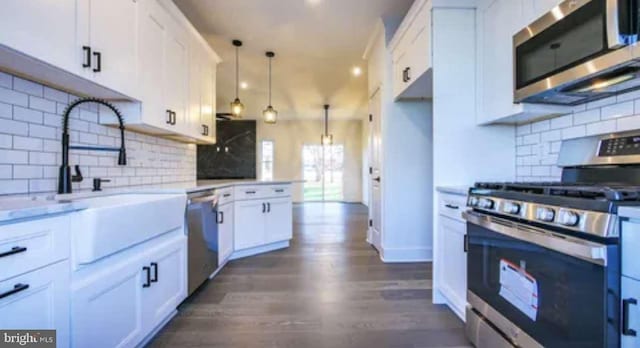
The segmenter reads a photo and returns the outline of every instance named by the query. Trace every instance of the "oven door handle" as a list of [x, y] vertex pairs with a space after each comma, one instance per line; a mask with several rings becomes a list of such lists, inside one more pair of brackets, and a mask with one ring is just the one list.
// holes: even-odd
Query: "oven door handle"
[[524, 241], [574, 257], [602, 266], [607, 266], [607, 247], [604, 245], [568, 236], [561, 235], [548, 231], [519, 224], [508, 220], [502, 219], [469, 210], [462, 213], [464, 219], [468, 222], [490, 230], [494, 232]]

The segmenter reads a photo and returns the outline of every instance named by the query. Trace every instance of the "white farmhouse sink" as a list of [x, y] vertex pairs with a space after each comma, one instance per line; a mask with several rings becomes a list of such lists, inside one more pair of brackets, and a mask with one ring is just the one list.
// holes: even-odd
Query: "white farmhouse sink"
[[73, 238], [74, 260], [76, 264], [87, 264], [162, 234], [184, 227], [186, 203], [186, 195], [176, 194], [118, 194], [109, 196], [81, 199], [76, 201], [88, 205], [87, 209], [77, 213], [71, 223], [71, 230]]

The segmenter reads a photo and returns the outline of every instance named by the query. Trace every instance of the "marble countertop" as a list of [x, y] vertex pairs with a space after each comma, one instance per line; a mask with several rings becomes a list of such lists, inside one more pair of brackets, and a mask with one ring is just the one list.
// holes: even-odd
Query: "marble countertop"
[[467, 196], [469, 191], [469, 187], [467, 186], [437, 186], [436, 189], [438, 192], [452, 194], [464, 196]]
[[154, 185], [146, 185], [115, 188], [106, 188], [99, 192], [93, 192], [89, 190], [79, 191], [69, 194], [42, 194], [30, 196], [7, 196], [0, 199], [0, 223], [5, 223], [10, 221], [71, 212], [85, 209], [89, 206], [81, 201], [82, 199], [120, 194], [183, 194], [238, 185], [270, 185], [299, 183], [304, 181], [298, 180], [204, 180], [200, 181], [194, 181]]

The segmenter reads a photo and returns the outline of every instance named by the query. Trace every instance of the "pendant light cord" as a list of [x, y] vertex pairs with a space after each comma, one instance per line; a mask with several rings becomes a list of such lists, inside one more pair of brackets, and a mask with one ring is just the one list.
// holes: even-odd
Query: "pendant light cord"
[[325, 107], [325, 136], [329, 135], [328, 134], [328, 107]]
[[270, 56], [269, 61], [269, 106], [273, 105], [272, 104], [272, 59]]
[[236, 53], [236, 99], [238, 99], [239, 93], [239, 59], [238, 46], [235, 47]]

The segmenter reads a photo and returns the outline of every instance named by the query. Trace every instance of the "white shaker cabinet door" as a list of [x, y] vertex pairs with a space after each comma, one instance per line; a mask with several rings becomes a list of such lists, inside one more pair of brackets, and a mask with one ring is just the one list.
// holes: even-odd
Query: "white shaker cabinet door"
[[189, 68], [188, 49], [188, 43], [187, 36], [183, 29], [171, 19], [168, 22], [165, 40], [164, 55], [164, 97], [169, 109], [175, 113], [174, 127], [177, 131], [188, 134], [190, 128], [189, 117], [187, 116], [188, 108]]
[[292, 238], [292, 201], [290, 197], [268, 200], [267, 213], [265, 214], [266, 220], [265, 224], [267, 243], [277, 242], [289, 240]]
[[228, 203], [220, 206], [218, 211], [219, 217], [218, 216], [219, 240], [219, 263], [220, 265], [232, 255], [234, 248], [234, 230], [233, 226], [234, 220], [234, 212], [232, 203]]
[[138, 2], [133, 0], [85, 0], [90, 2], [89, 9], [89, 45], [92, 51], [92, 64], [93, 80], [99, 84], [129, 96], [137, 96], [136, 84], [137, 80], [137, 70], [138, 64], [137, 60], [138, 42], [137, 20]]
[[234, 210], [234, 247], [235, 251], [246, 249], [263, 245], [266, 241], [265, 232], [265, 221], [266, 207], [263, 201], [259, 200], [235, 201]]
[[82, 70], [82, 45], [76, 43], [76, 11], [80, 0], [3, 0], [0, 9], [0, 44], [42, 61], [76, 74]]

